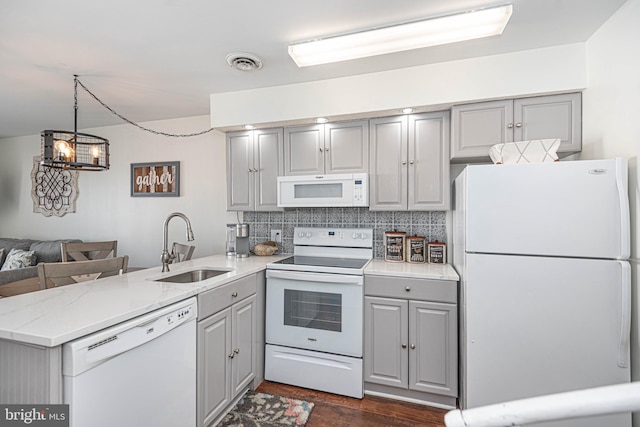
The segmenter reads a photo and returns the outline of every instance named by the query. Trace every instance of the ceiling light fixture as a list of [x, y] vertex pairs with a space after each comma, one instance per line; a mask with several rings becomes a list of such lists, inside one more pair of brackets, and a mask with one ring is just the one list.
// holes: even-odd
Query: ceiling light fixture
[[339, 36], [329, 37], [310, 41], [291, 44], [288, 48], [289, 54], [299, 67], [329, 63], [445, 44], [503, 34], [502, 33], [512, 14], [512, 4], [476, 10], [397, 25], [373, 29]]
[[51, 167], [76, 170], [99, 171], [109, 169], [109, 143], [107, 139], [98, 136], [77, 132], [77, 121], [78, 107], [77, 96], [78, 76], [74, 75], [74, 131], [45, 130], [41, 132], [41, 164]]

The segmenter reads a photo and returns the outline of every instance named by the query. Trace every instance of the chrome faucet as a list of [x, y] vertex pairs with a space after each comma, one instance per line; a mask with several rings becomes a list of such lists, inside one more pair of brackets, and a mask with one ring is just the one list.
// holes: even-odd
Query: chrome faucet
[[171, 219], [175, 217], [180, 217], [186, 222], [187, 226], [186, 235], [187, 241], [194, 241], [194, 236], [190, 222], [190, 221], [185, 214], [178, 212], [174, 212], [169, 215], [166, 219], [164, 223], [163, 230], [163, 248], [161, 257], [162, 265], [162, 272], [169, 272], [169, 264], [171, 264], [176, 257], [176, 254], [172, 251], [169, 255], [168, 248], [168, 226]]

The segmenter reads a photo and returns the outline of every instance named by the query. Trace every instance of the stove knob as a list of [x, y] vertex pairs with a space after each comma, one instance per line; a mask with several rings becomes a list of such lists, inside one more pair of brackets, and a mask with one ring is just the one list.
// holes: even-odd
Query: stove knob
[[307, 238], [311, 238], [312, 237], [312, 233], [310, 232], [306, 232], [306, 236]]
[[361, 233], [360, 236], [361, 239], [365, 239], [367, 238], [367, 234], [365, 233]]
[[358, 239], [359, 236], [357, 232], [356, 234], [355, 231], [352, 235], [353, 240], [354, 239]]
[[298, 237], [302, 238], [304, 236], [304, 232], [298, 232]]

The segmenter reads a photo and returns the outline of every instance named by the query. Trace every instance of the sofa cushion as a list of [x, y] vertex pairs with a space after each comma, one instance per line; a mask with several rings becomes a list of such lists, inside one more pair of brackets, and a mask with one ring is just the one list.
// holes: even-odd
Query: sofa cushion
[[11, 249], [17, 248], [15, 249], [29, 250], [31, 245], [35, 240], [26, 239], [4, 238], [0, 238], [0, 248], [4, 248], [4, 256], [0, 256], [0, 266], [3, 265], [6, 257]]
[[0, 269], [0, 271], [13, 270], [28, 267], [35, 265], [36, 261], [35, 251], [27, 251], [20, 249], [13, 248], [6, 257], [5, 261]]
[[29, 249], [36, 252], [36, 262], [40, 263], [62, 262], [61, 251], [61, 243], [65, 242], [81, 242], [81, 240], [73, 239], [66, 239], [64, 240], [36, 241], [31, 244]]
[[0, 273], [0, 286], [14, 282], [35, 277], [39, 276], [38, 275], [38, 266], [33, 266], [31, 267], [27, 267], [15, 270], [5, 270]]

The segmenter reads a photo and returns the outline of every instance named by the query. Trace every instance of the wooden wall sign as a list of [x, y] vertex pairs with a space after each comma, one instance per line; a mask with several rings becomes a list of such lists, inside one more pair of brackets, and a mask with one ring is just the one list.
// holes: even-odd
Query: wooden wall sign
[[131, 164], [131, 197], [179, 197], [180, 166], [180, 162], [158, 162], [154, 163], [137, 163]]

